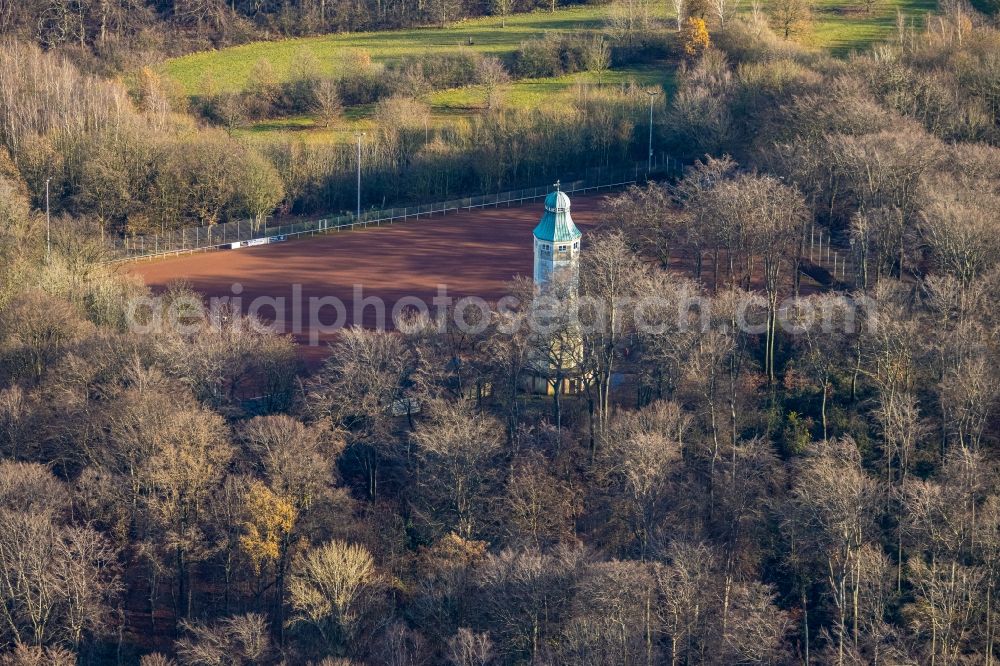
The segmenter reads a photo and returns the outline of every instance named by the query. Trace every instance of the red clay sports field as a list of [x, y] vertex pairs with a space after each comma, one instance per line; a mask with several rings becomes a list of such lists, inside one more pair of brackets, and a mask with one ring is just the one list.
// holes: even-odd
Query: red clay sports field
[[[130, 264], [127, 271], [141, 276], [154, 291], [181, 279], [206, 296], [232, 296], [234, 283], [241, 285], [244, 310], [251, 301], [260, 296], [285, 299], [286, 321], [291, 322], [293, 285], [301, 285], [301, 302], [308, 303], [310, 297], [334, 296], [346, 304], [347, 324], [375, 325], [373, 308], [367, 308], [362, 322], [353, 321], [355, 285], [360, 285], [364, 295], [381, 297], [389, 309], [401, 297], [417, 297], [430, 304], [440, 285], [446, 285], [449, 297], [478, 296], [491, 301], [503, 296], [505, 284], [517, 275], [532, 276], [532, 231], [544, 211], [541, 200], [520, 206], [478, 209], [348, 232], [335, 232], [256, 247], [200, 253]], [[585, 233], [597, 224], [604, 195], [572, 198], [572, 217]], [[304, 307], [300, 318], [305, 332], [308, 315]], [[260, 314], [270, 320], [274, 310], [265, 308]], [[332, 310], [322, 318], [327, 323], [336, 317]]]

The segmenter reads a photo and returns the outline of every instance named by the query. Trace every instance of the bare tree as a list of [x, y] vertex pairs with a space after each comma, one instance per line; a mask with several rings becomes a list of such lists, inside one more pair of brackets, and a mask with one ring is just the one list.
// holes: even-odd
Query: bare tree
[[53, 516], [0, 508], [0, 639], [5, 645], [24, 644], [39, 646], [61, 642], [78, 647], [85, 637], [99, 635], [106, 631], [111, 616], [110, 605], [119, 590], [115, 569], [116, 551], [103, 536], [89, 528], [64, 527], [57, 524]]
[[270, 649], [269, 629], [265, 616], [253, 613], [249, 613], [245, 615], [230, 617], [209, 625], [198, 622], [182, 622], [182, 628], [189, 634], [176, 642], [176, 649], [181, 665], [200, 666], [204, 664], [217, 664], [221, 666], [236, 666], [248, 663], [258, 663], [267, 659]]
[[399, 164], [406, 165], [427, 141], [428, 124], [431, 118], [429, 105], [419, 100], [399, 95], [395, 95], [377, 102], [374, 115], [378, 128], [378, 134], [383, 143], [380, 149], [389, 152]]
[[677, 405], [672, 403], [659, 403], [636, 412], [624, 415], [612, 423], [602, 442], [602, 460], [608, 465], [610, 473], [619, 485], [624, 505], [630, 514], [633, 532], [639, 544], [639, 552], [645, 557], [662, 521], [685, 441], [686, 433], [692, 419]]
[[643, 563], [632, 561], [612, 561], [592, 564], [584, 570], [574, 602], [573, 615], [563, 632], [562, 640], [557, 653], [558, 663], [573, 664], [614, 663], [660, 663], [655, 637], [660, 633], [659, 615], [653, 612], [653, 606], [656, 602], [654, 580], [648, 567]]
[[833, 379], [836, 372], [850, 365], [852, 351], [856, 346], [852, 338], [858, 325], [853, 303], [840, 296], [829, 294], [814, 296], [799, 300], [786, 309], [785, 323], [791, 328], [793, 343], [801, 351], [797, 363], [820, 393], [820, 411], [823, 440], [828, 438], [828, 420], [827, 407], [834, 389]]
[[[941, 143], [910, 123], [903, 123], [889, 129], [876, 128], [887, 118], [876, 123], [872, 130], [856, 136], [849, 134], [850, 124], [838, 133], [827, 133], [816, 150], [815, 164], [825, 182], [814, 206], [819, 213], [846, 221], [856, 209], [864, 214], [881, 209], [900, 212], [903, 220], [912, 224], [921, 204], [925, 175], [937, 166], [944, 155]], [[895, 233], [891, 235], [895, 241], [899, 238]]]
[[879, 407], [875, 412], [875, 416], [881, 427], [884, 443], [883, 454], [887, 480], [891, 483], [904, 484], [908, 474], [914, 463], [914, 457], [918, 445], [926, 433], [926, 425], [921, 421], [917, 398], [911, 393], [893, 393], [883, 398]]
[[495, 459], [502, 445], [502, 430], [493, 418], [473, 412], [466, 404], [439, 401], [426, 406], [431, 415], [430, 420], [412, 435], [420, 464], [417, 470], [417, 484], [420, 490], [420, 518], [430, 524], [435, 532], [455, 531], [464, 538], [470, 538], [477, 533], [484, 516], [482, 509], [488, 506], [492, 482], [495, 478]]
[[678, 279], [664, 271], [652, 271], [649, 276], [647, 292], [657, 294], [658, 298], [646, 305], [634, 316], [643, 324], [637, 327], [638, 350], [643, 361], [638, 366], [639, 376], [642, 386], [642, 403], [660, 399], [673, 399], [675, 393], [682, 384], [701, 338], [700, 308], [695, 305], [708, 301], [700, 284], [688, 279]]
[[513, 11], [515, 5], [514, 0], [492, 0], [492, 11], [493, 15], [501, 17], [501, 28], [505, 28], [507, 18]]
[[478, 60], [476, 67], [476, 78], [483, 91], [486, 108], [492, 110], [501, 106], [506, 87], [510, 80], [510, 76], [500, 59], [490, 56], [485, 56]]
[[329, 78], [322, 78], [316, 86], [314, 94], [315, 100], [315, 110], [323, 124], [324, 127], [329, 128], [342, 117], [343, 109], [343, 105], [341, 101], [336, 81]]
[[273, 489], [292, 500], [298, 510], [307, 511], [311, 503], [317, 501], [334, 482], [334, 461], [342, 452], [344, 444], [339, 438], [325, 430], [322, 423], [309, 426], [286, 415], [259, 416], [245, 423], [238, 432], [246, 457], [243, 462], [252, 470], [265, 478]]
[[296, 561], [290, 583], [289, 598], [294, 614], [290, 622], [294, 624], [308, 624], [317, 629], [324, 640], [331, 646], [348, 646], [357, 636], [366, 612], [371, 608], [372, 598], [379, 588], [380, 578], [372, 556], [364, 546], [338, 541], [332, 541], [307, 552]]
[[488, 633], [477, 633], [467, 628], [460, 628], [456, 634], [448, 640], [448, 650], [447, 655], [449, 662], [455, 666], [486, 666], [494, 661], [494, 649]]
[[422, 633], [407, 626], [406, 622], [402, 620], [395, 620], [379, 637], [378, 644], [374, 650], [385, 666], [423, 666], [432, 662], [433, 650]]
[[277, 100], [279, 93], [278, 80], [272, 64], [265, 58], [260, 58], [254, 64], [248, 76], [245, 91], [249, 113], [256, 118], [266, 117], [271, 114], [274, 104]]
[[584, 345], [579, 319], [579, 308], [577, 296], [577, 281], [575, 275], [564, 274], [556, 276], [543, 294], [533, 290], [528, 310], [529, 346], [529, 361], [533, 375], [543, 380], [552, 397], [552, 416], [557, 428], [561, 433], [562, 421], [562, 397], [570, 381], [581, 376], [584, 370]]
[[37, 290], [29, 290], [17, 297], [9, 306], [0, 324], [0, 337], [6, 342], [0, 371], [9, 376], [24, 377], [34, 381], [40, 379], [48, 367], [58, 359], [75, 340], [79, 340], [90, 328], [90, 324], [80, 318], [77, 310], [68, 302]]
[[648, 0], [618, 0], [609, 7], [606, 20], [611, 31], [630, 44], [638, 33], [648, 28], [651, 20], [651, 10]]
[[719, 276], [719, 250], [724, 247], [728, 261], [730, 282], [734, 282], [736, 278], [736, 266], [743, 246], [747, 245], [746, 238], [747, 230], [742, 226], [743, 220], [732, 208], [733, 202], [723, 184], [735, 176], [738, 165], [727, 154], [721, 158], [706, 157], [704, 161], [696, 160], [692, 167], [687, 168], [684, 177], [670, 190], [678, 202], [689, 213], [683, 233], [678, 229], [677, 235], [685, 240], [694, 255], [694, 279], [701, 279], [704, 247], [715, 247], [715, 282], [717, 287]]
[[676, 209], [670, 191], [664, 186], [651, 181], [644, 189], [634, 185], [617, 196], [609, 196], [605, 203], [606, 212], [612, 224], [623, 231], [626, 239], [636, 252], [649, 254], [657, 258], [662, 268], [669, 268], [673, 249], [684, 240], [683, 227], [687, 221]]
[[952, 180], [946, 179], [931, 188], [921, 215], [921, 233], [928, 245], [937, 266], [960, 280], [963, 285], [967, 286], [980, 275], [997, 264], [997, 258], [1000, 254], [1000, 223], [997, 219], [996, 212], [1000, 206], [1000, 194], [994, 192], [986, 183], [980, 183], [967, 188]]
[[632, 306], [643, 294], [646, 272], [640, 260], [629, 248], [624, 235], [618, 231], [592, 239], [581, 261], [581, 298], [580, 317], [583, 322], [586, 362], [593, 374], [593, 382], [597, 388], [598, 432], [603, 431], [611, 416], [611, 379], [633, 326]]
[[740, 4], [740, 0], [710, 0], [709, 4], [713, 15], [718, 21], [719, 28], [724, 30], [726, 22], [735, 16], [739, 10]]
[[672, 541], [665, 548], [662, 554], [667, 563], [653, 565], [652, 569], [661, 603], [655, 606], [669, 645], [669, 663], [673, 666], [695, 659], [707, 649], [714, 633], [713, 620], [701, 610], [716, 605], [719, 583], [717, 554], [711, 547], [704, 544]]
[[234, 197], [243, 208], [242, 212], [250, 216], [253, 232], [258, 232], [265, 223], [267, 216], [273, 213], [278, 205], [286, 197], [283, 181], [275, 168], [268, 160], [253, 152], [247, 154], [235, 176]]
[[684, 22], [687, 17], [687, 4], [685, 0], [671, 0], [671, 6], [673, 7], [676, 30], [679, 34], [683, 28]]
[[24, 227], [29, 218], [30, 211], [28, 201], [18, 184], [7, 178], [0, 176], [0, 229], [4, 229], [8, 233], [12, 230]]
[[64, 512], [70, 499], [68, 490], [63, 482], [56, 478], [47, 466], [36, 463], [22, 463], [3, 460], [0, 464], [0, 506], [14, 510], [36, 512], [51, 515], [58, 515]]
[[500, 400], [505, 416], [508, 443], [513, 443], [519, 432], [522, 394], [527, 371], [531, 365], [532, 337], [528, 326], [530, 305], [534, 295], [534, 286], [530, 278], [521, 277], [509, 285], [508, 292], [521, 307], [501, 309], [492, 313], [492, 323], [478, 348], [492, 361], [488, 367], [494, 389], [494, 396]]
[[212, 102], [212, 110], [218, 117], [229, 136], [232, 136], [234, 132], [245, 124], [247, 119], [247, 107], [243, 95], [236, 92], [222, 92]]
[[800, 535], [810, 535], [807, 542], [799, 545], [820, 561], [827, 572], [827, 594], [837, 621], [833, 631], [837, 646], [837, 661], [842, 664], [849, 644], [858, 647], [863, 614], [867, 609], [861, 609], [861, 584], [870, 575], [865, 567], [867, 560], [863, 555], [873, 530], [878, 490], [876, 484], [861, 467], [860, 453], [854, 441], [848, 438], [819, 443], [815, 453], [804, 461], [793, 489], [788, 519], [795, 523], [795, 532]]
[[785, 641], [791, 625], [790, 614], [777, 606], [775, 593], [771, 587], [755, 581], [744, 583], [736, 583], [728, 594], [727, 606], [731, 606], [724, 629], [721, 654], [732, 663], [775, 663], [789, 657]]
[[995, 366], [986, 358], [981, 357], [968, 360], [957, 367], [950, 369], [940, 383], [938, 388], [947, 434], [962, 447], [979, 448], [986, 427], [1000, 397], [1000, 388], [992, 380], [996, 372]]
[[156, 551], [164, 563], [173, 563], [175, 571], [177, 613], [182, 617], [191, 616], [194, 603], [194, 568], [213, 554], [216, 545], [203, 538], [207, 517], [205, 510], [212, 490], [220, 484], [233, 453], [225, 424], [218, 415], [200, 408], [174, 413], [171, 429], [162, 435], [150, 457], [145, 460], [140, 472], [140, 479], [146, 516], [150, 522]]
[[611, 63], [611, 53], [610, 46], [603, 36], [598, 35], [591, 38], [587, 45], [586, 50], [585, 59], [587, 70], [595, 74], [599, 87], [603, 81], [603, 76], [609, 68]]
[[920, 611], [921, 618], [927, 626], [931, 635], [928, 658], [933, 662], [939, 657], [945, 664], [958, 659], [960, 654], [969, 648], [971, 636], [977, 623], [978, 603], [984, 586], [983, 571], [977, 567], [966, 566], [954, 561], [942, 565], [935, 563], [928, 565], [923, 559], [915, 558], [909, 562], [909, 579], [914, 583], [917, 597], [923, 602]]
[[78, 656], [64, 647], [56, 646], [43, 647], [26, 645], [22, 643], [17, 643], [12, 651], [0, 655], [0, 665], [5, 666], [72, 666], [78, 663]]
[[501, 658], [531, 658], [536, 655], [541, 656], [549, 642], [555, 640], [564, 621], [570, 613], [574, 587], [581, 565], [582, 553], [577, 550], [560, 550], [553, 554], [544, 554], [534, 550], [518, 551], [505, 550], [497, 554], [488, 554], [476, 571], [477, 594], [476, 599], [476, 616], [489, 624], [497, 655]]
[[[865, 213], [859, 212], [851, 218], [851, 242], [856, 258], [856, 264], [862, 289], [866, 290], [885, 275], [894, 274], [899, 277], [910, 262], [906, 248], [907, 242], [905, 220], [902, 212], [898, 209], [879, 208]], [[874, 265], [875, 275], [870, 275], [871, 266]]]
[[775, 350], [777, 331], [778, 297], [782, 279], [786, 276], [803, 221], [808, 216], [808, 210], [799, 191], [782, 183], [774, 177], [742, 175], [731, 181], [723, 181], [714, 188], [722, 209], [732, 217], [750, 244], [752, 256], [760, 256], [763, 272], [763, 282], [768, 304], [765, 349], [765, 370], [772, 383], [776, 379]]
[[809, 0], [779, 0], [770, 7], [771, 23], [786, 40], [804, 30], [811, 18], [812, 9]]
[[546, 469], [550, 463], [539, 455], [515, 464], [508, 483], [504, 503], [506, 507], [506, 519], [503, 524], [508, 531], [507, 541], [537, 548], [549, 547], [571, 540], [574, 530], [574, 518], [578, 509], [572, 487]]
[[994, 516], [996, 471], [980, 454], [967, 449], [955, 449], [946, 456], [936, 480], [910, 479], [904, 490], [903, 524], [911, 555], [907, 561], [907, 577], [914, 586], [917, 599], [910, 609], [930, 641], [923, 645], [925, 656], [931, 660], [953, 661], [972, 646], [974, 633], [985, 628], [991, 631], [992, 618], [983, 615], [992, 603], [991, 582], [983, 574], [992, 573], [994, 553], [981, 560], [981, 545], [993, 542], [995, 527], [982, 519]]
[[440, 27], [445, 28], [449, 23], [457, 18], [461, 10], [461, 4], [455, 0], [433, 0], [430, 4], [431, 13]]
[[345, 429], [348, 442], [360, 444], [363, 448], [359, 453], [369, 478], [369, 493], [374, 499], [377, 495], [379, 467], [382, 455], [389, 455], [391, 451], [379, 449], [393, 440], [390, 432], [393, 410], [406, 401], [405, 380], [413, 371], [413, 360], [409, 357], [401, 337], [391, 333], [367, 331], [358, 326], [340, 332], [329, 360], [310, 383], [307, 400], [310, 412], [319, 417], [328, 417], [335, 424]]

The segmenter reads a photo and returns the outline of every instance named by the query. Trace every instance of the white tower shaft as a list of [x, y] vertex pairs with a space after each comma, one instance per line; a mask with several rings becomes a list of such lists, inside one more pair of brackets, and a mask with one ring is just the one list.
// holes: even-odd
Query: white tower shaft
[[579, 266], [581, 233], [574, 223], [570, 214], [570, 199], [558, 189], [560, 183], [556, 182], [556, 190], [548, 195], [545, 201], [545, 213], [533, 232], [534, 248], [534, 281], [540, 290], [546, 290], [556, 283], [563, 284], [570, 283], [574, 292], [579, 280]]

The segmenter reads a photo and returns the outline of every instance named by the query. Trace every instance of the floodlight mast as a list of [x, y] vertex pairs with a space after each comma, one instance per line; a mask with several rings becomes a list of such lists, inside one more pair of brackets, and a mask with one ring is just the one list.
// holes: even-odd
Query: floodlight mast
[[651, 171], [653, 154], [652, 143], [653, 113], [653, 104], [654, 98], [660, 93], [655, 90], [647, 90], [646, 92], [649, 97], [650, 102], [649, 111], [648, 151], [647, 160], [647, 174]]
[[362, 138], [367, 134], [364, 132], [357, 132], [355, 136], [357, 140], [357, 196], [356, 219], [359, 219], [361, 214], [361, 144]]

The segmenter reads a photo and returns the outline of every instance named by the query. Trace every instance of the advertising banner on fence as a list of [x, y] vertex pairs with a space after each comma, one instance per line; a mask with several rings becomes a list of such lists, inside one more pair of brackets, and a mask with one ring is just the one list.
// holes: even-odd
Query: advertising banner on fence
[[263, 245], [271, 243], [287, 241], [287, 238], [285, 234], [253, 239], [245, 241], [239, 241], [229, 244], [229, 249], [238, 249], [242, 247], [251, 247]]

